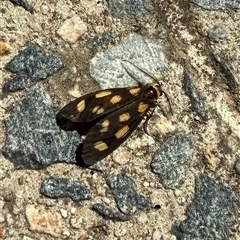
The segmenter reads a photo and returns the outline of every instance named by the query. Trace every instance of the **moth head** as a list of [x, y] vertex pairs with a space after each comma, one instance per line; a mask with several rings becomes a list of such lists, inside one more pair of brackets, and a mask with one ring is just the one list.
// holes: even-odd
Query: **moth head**
[[[135, 64], [130, 61], [126, 60], [122, 60], [129, 63], [142, 72], [147, 76], [152, 79], [155, 83], [154, 85], [149, 85], [149, 87], [145, 90], [144, 95], [147, 99], [153, 100], [157, 101], [158, 98], [164, 94], [165, 98], [166, 97], [169, 107], [169, 109], [171, 113], [172, 116], [173, 114], [173, 113], [170, 100], [167, 94], [163, 91], [159, 82], [157, 78], [148, 72], [135, 65]], [[123, 64], [122, 65], [123, 67], [130, 76], [137, 81], [135, 77], [127, 70]], [[155, 104], [162, 110], [163, 114], [167, 117], [167, 115], [159, 103]], [[141, 87], [142, 84], [138, 82]]]
[[161, 96], [162, 96], [163, 92], [159, 84], [157, 85], [149, 85], [149, 86], [144, 93], [144, 97], [151, 100], [151, 99], [156, 100]]

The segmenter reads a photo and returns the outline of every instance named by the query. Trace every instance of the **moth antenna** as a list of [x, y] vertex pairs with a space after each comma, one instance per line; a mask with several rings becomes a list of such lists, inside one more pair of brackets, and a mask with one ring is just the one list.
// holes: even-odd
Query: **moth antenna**
[[[161, 85], [159, 82], [153, 75], [146, 71], [142, 69], [130, 61], [128, 60], [123, 59], [123, 61], [127, 62], [131, 64], [140, 71], [147, 75], [149, 77], [155, 81], [153, 82], [156, 82], [161, 89], [161, 90], [164, 94], [166, 97], [169, 107], [169, 108], [171, 115], [173, 115], [173, 111], [171, 106], [171, 102], [166, 92], [162, 90]], [[129, 72], [123, 64], [122, 65], [123, 67], [130, 76], [134, 79], [135, 79], [133, 75]], [[167, 115], [163, 109], [160, 105], [158, 105], [160, 108], [164, 116], [167, 117]]]
[[143, 87], [143, 84], [129, 71], [121, 62], [122, 66], [129, 76], [133, 79], [138, 83], [139, 87]]
[[[131, 64], [140, 71], [149, 77], [160, 86], [161, 86], [159, 82], [153, 75], [146, 71], [142, 69], [130, 61], [128, 60], [122, 60]], [[126, 69], [125, 66], [124, 69]]]

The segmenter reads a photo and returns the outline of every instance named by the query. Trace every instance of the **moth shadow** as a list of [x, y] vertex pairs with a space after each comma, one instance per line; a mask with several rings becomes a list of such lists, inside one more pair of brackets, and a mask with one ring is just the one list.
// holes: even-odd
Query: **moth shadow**
[[56, 121], [58, 126], [63, 130], [68, 131], [72, 131], [76, 130], [76, 123], [73, 122], [66, 118], [59, 112], [56, 115]]
[[95, 124], [95, 121], [89, 122], [74, 122], [65, 117], [59, 112], [58, 112], [56, 116], [56, 121], [58, 125], [62, 130], [69, 131], [77, 131], [82, 137], [82, 135], [86, 135], [89, 131]]
[[[88, 129], [87, 127], [86, 129], [86, 124], [73, 122], [70, 120], [66, 118], [59, 112], [56, 115], [56, 121], [58, 125], [62, 130], [67, 131], [76, 131], [80, 134], [78, 135], [84, 135], [87, 133]], [[75, 153], [75, 157], [76, 165], [84, 168], [89, 167], [89, 166], [85, 164], [82, 158], [82, 151], [84, 143], [82, 143], [78, 145], [78, 146]]]
[[76, 155], [75, 162], [76, 160], [76, 165], [82, 167], [82, 168], [86, 168], [90, 166], [86, 164], [85, 164], [82, 158], [82, 154], [83, 144], [79, 144], [79, 145], [76, 150]]

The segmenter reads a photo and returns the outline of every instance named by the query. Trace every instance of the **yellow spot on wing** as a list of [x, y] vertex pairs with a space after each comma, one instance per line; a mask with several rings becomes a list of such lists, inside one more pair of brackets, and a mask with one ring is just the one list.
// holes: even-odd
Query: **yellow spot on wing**
[[117, 139], [121, 138], [125, 136], [129, 130], [129, 128], [127, 124], [126, 126], [122, 127], [118, 132], [117, 131], [115, 135]]
[[104, 112], [104, 108], [100, 108], [100, 106], [96, 106], [92, 109], [92, 113], [100, 114]]
[[101, 98], [109, 95], [113, 92], [109, 91], [103, 91], [98, 93], [94, 96], [97, 98]]
[[104, 112], [104, 108], [99, 108], [96, 113], [99, 114], [103, 113]]
[[140, 88], [138, 87], [136, 88], [132, 88], [129, 90], [130, 94], [135, 95], [137, 95], [140, 90]]
[[138, 106], [138, 112], [141, 113], [147, 112], [146, 111], [149, 107], [149, 105], [144, 103], [145, 102], [140, 102]]
[[99, 110], [100, 106], [95, 106], [92, 111], [94, 113], [95, 113]]
[[122, 122], [128, 121], [130, 119], [130, 115], [129, 112], [128, 112], [121, 114], [119, 117], [119, 121]]
[[77, 105], [77, 109], [80, 113], [81, 112], [85, 109], [85, 100], [80, 101]]
[[108, 130], [108, 126], [109, 128], [110, 123], [108, 119], [107, 119], [103, 121], [102, 124], [102, 130], [101, 128], [100, 132], [107, 132]]
[[117, 96], [113, 96], [110, 100], [111, 103], [114, 104], [115, 104], [121, 101], [122, 99], [123, 98], [119, 95], [115, 95]]
[[108, 147], [106, 143], [102, 141], [99, 141], [94, 144], [94, 148], [100, 151], [104, 151], [104, 150], [108, 149]]

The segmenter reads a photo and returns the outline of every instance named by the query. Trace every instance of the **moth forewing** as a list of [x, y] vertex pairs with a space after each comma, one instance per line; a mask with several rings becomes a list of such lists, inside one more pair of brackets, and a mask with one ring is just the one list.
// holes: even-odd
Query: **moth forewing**
[[112, 112], [119, 108], [120, 108], [130, 103], [136, 99], [141, 96], [141, 88], [138, 86], [128, 88], [117, 88], [105, 90], [96, 91], [85, 95], [72, 101], [60, 110], [60, 114], [66, 118], [74, 122], [91, 122], [97, 119], [102, 117], [102, 116]]
[[117, 88], [105, 90], [101, 90], [87, 94], [72, 101], [62, 108], [57, 115], [57, 121], [61, 128], [65, 130], [75, 130], [81, 135], [86, 135], [91, 128], [101, 119], [108, 114], [135, 100], [140, 95], [140, 89], [137, 85], [136, 87], [126, 88]]

